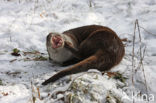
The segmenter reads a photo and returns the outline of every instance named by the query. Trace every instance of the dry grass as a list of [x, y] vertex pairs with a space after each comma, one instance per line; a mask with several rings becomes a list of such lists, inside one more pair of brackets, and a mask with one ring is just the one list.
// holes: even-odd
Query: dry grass
[[41, 97], [40, 92], [40, 88], [34, 85], [33, 81], [31, 81], [31, 93], [32, 91], [31, 101], [32, 103], [36, 103], [36, 99], [42, 100]]
[[[147, 95], [148, 93], [148, 89], [146, 77], [145, 73], [144, 64], [144, 59], [146, 50], [146, 46], [142, 46], [142, 38], [140, 28], [143, 28], [145, 30], [143, 27], [140, 27], [138, 19], [137, 21], [136, 19], [134, 29], [133, 40], [132, 55], [132, 79], [131, 77], [133, 88], [134, 86], [134, 75], [137, 71], [141, 69], [143, 74], [144, 82]], [[139, 51], [138, 58], [139, 56], [138, 60], [139, 58], [139, 63], [137, 64], [135, 64], [135, 54], [136, 56], [135, 51], [136, 48], [135, 47], [136, 38], [137, 34], [136, 36], [137, 32], [135, 31], [138, 31], [139, 41]], [[135, 102], [133, 98], [133, 103]], [[147, 33], [147, 30], [146, 31]]]

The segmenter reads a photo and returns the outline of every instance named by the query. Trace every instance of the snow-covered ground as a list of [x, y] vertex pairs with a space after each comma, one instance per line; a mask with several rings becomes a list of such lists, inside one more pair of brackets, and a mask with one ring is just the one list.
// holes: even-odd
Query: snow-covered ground
[[[156, 29], [156, 0], [1, 0], [0, 3], [0, 103], [32, 103], [32, 97], [36, 97], [36, 103], [50, 103], [50, 99], [48, 99], [53, 87], [62, 87], [68, 84], [62, 81], [58, 81], [55, 85], [47, 87], [48, 86], [43, 87], [39, 84], [51, 76], [58, 71], [64, 68], [54, 64], [49, 63], [49, 61], [39, 57], [48, 57], [45, 44], [46, 37], [49, 32], [61, 32], [68, 29], [85, 25], [93, 24], [97, 24], [110, 27], [118, 34], [120, 38], [126, 38], [131, 42], [126, 42], [126, 54], [122, 62], [118, 66], [114, 67], [111, 71], [115, 72], [119, 72], [128, 78], [126, 82], [127, 86], [122, 89], [130, 96], [134, 93], [136, 97], [136, 95], [144, 96], [144, 102], [148, 98], [150, 103], [155, 103], [156, 91], [155, 87], [156, 85]], [[135, 45], [134, 66], [134, 70], [132, 73], [132, 55], [134, 27], [135, 21], [137, 18], [140, 26], [141, 38], [141, 42], [139, 42], [139, 37], [137, 29], [136, 31]], [[140, 48], [141, 46], [142, 54], [144, 53], [143, 63], [144, 65], [137, 69], [140, 61]], [[12, 51], [15, 47], [20, 50], [20, 56], [15, 56], [11, 55]], [[135, 100], [135, 103], [142, 103], [142, 98], [139, 100]], [[37, 94], [40, 88], [41, 97], [39, 98]], [[134, 78], [134, 82], [132, 84], [132, 78]], [[71, 78], [75, 77], [77, 75], [73, 75]], [[46, 89], [50, 87], [50, 90]]]

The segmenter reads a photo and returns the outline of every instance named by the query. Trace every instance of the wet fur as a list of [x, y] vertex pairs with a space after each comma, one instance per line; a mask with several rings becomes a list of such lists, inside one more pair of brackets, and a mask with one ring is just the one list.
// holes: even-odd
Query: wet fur
[[64, 43], [64, 48], [65, 48], [72, 53], [73, 56], [79, 60], [81, 61], [71, 67], [68, 68], [61, 71], [57, 73], [53, 76], [41, 84], [45, 85], [51, 82], [54, 82], [60, 78], [65, 76], [68, 75], [86, 71], [90, 69], [95, 68], [99, 70], [100, 71], [105, 71], [110, 69], [116, 65], [119, 64], [123, 57], [125, 53], [125, 51], [124, 46], [121, 40], [114, 31], [107, 27], [96, 25], [88, 25], [90, 26], [86, 26], [80, 27], [63, 32], [63, 34], [70, 36], [78, 46], [76, 47], [78, 48], [74, 48], [67, 42]]

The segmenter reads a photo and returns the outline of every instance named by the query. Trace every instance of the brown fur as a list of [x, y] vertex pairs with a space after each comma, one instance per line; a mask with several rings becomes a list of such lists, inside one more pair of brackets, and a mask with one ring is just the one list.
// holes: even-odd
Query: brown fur
[[45, 85], [51, 82], [54, 82], [60, 78], [65, 76], [68, 75], [86, 71], [90, 69], [97, 69], [100, 71], [105, 71], [110, 69], [114, 66], [120, 63], [125, 53], [124, 46], [121, 40], [114, 31], [107, 27], [96, 25], [88, 25], [90, 26], [86, 26], [80, 27], [63, 32], [63, 34], [67, 35], [73, 38], [75, 42], [76, 42], [78, 46], [77, 48], [73, 48], [70, 44], [71, 43], [66, 42], [64, 47], [70, 51], [71, 51], [74, 56], [81, 61], [71, 67], [70, 67], [59, 72], [41, 84]]

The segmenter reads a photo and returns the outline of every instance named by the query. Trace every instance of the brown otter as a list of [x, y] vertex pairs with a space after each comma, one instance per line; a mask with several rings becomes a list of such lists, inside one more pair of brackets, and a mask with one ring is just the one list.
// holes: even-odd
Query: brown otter
[[121, 61], [125, 53], [124, 45], [123, 44], [121, 40], [114, 31], [107, 27], [102, 26], [98, 25], [87, 25], [89, 26], [85, 26], [76, 28], [66, 31], [61, 34], [55, 33], [50, 33], [47, 37], [47, 48], [50, 58], [57, 62], [61, 62], [62, 63], [68, 60], [70, 60], [74, 57], [81, 61], [77, 63], [72, 66], [57, 73], [53, 76], [41, 84], [45, 85], [51, 82], [54, 82], [59, 79], [67, 75], [73, 74], [86, 71], [90, 69], [95, 68], [99, 70], [100, 71], [105, 71], [110, 69]]

